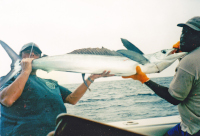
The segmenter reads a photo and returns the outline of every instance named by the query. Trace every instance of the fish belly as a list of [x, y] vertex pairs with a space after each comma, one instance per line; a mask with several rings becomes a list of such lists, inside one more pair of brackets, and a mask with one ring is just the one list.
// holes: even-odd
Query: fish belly
[[64, 55], [48, 57], [41, 58], [33, 61], [33, 69], [41, 69], [49, 72], [50, 71], [57, 71], [74, 72], [83, 73], [98, 74], [103, 72], [104, 70], [109, 71], [113, 74], [121, 76], [125, 76], [132, 75], [136, 73], [135, 68], [139, 64], [136, 62], [125, 57], [118, 56], [114, 56], [94, 55], [89, 55], [71, 54], [68, 54]]

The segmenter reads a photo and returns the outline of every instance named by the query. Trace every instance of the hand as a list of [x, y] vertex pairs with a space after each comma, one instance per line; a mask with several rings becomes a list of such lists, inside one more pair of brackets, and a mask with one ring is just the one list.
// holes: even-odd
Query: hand
[[180, 49], [180, 41], [177, 42], [177, 43], [173, 45], [173, 48], [178, 49]]
[[170, 54], [181, 52], [182, 52], [180, 49], [180, 41], [177, 42], [177, 43], [173, 45], [173, 48], [177, 50], [172, 51], [174, 52]]
[[56, 131], [51, 131], [51, 132], [46, 135], [48, 136], [54, 136], [55, 132]]
[[20, 63], [20, 64], [22, 68], [22, 72], [26, 72], [30, 74], [32, 70], [32, 61], [35, 59], [33, 58], [23, 58]]
[[93, 79], [93, 81], [98, 78], [103, 77], [107, 77], [114, 76], [114, 74], [110, 74], [110, 71], [106, 72], [107, 71], [103, 71], [103, 73], [99, 74], [93, 74], [89, 76], [92, 81]]
[[140, 66], [137, 66], [136, 69], [136, 74], [135, 75], [127, 76], [122, 76], [122, 78], [132, 78], [132, 79], [140, 81], [141, 83], [145, 83], [145, 82], [149, 81], [149, 79], [146, 75], [146, 74], [142, 72]]

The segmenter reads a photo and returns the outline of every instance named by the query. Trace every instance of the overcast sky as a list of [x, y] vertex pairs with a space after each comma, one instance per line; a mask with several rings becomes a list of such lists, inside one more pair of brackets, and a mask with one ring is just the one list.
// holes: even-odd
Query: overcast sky
[[[124, 48], [119, 38], [124, 38], [130, 41], [146, 54], [156, 52], [163, 49], [170, 48], [179, 40], [182, 29], [176, 26], [179, 23], [184, 23], [192, 17], [200, 15], [200, 0], [98, 0], [100, 1], [94, 0], [0, 0], [0, 39], [9, 45], [12, 49], [18, 53], [21, 47], [28, 42], [35, 42], [43, 51], [43, 53], [50, 55], [57, 55], [64, 54], [76, 49], [90, 47], [104, 47], [113, 50], [124, 49]], [[61, 72], [53, 72], [49, 73], [43, 72], [38, 72], [39, 77], [52, 78], [59, 81], [60, 84], [66, 83], [79, 82], [81, 81], [81, 75]], [[6, 75], [10, 70], [11, 61], [1, 46], [0, 49], [0, 76]], [[149, 76], [174, 76], [174, 69], [178, 62], [176, 63], [164, 71], [158, 74], [154, 74]], [[112, 80], [116, 78], [108, 78]]]

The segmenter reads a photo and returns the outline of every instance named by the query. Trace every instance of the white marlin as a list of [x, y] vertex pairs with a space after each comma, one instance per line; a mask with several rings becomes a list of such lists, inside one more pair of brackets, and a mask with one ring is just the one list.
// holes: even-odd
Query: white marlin
[[[95, 48], [79, 49], [67, 54], [55, 56], [48, 56], [33, 60], [32, 65], [32, 69], [41, 69], [49, 72], [52, 71], [58, 71], [82, 73], [87, 73], [98, 74], [105, 70], [107, 71], [111, 71], [110, 75], [111, 74], [118, 76], [127, 76], [132, 75], [136, 73], [136, 66], [139, 65], [144, 73], [148, 74], [151, 73], [156, 73], [160, 72], [169, 66], [175, 61], [179, 58], [187, 54], [186, 52], [176, 53], [172, 54], [173, 49], [167, 49], [151, 54], [146, 55], [141, 52], [138, 48], [128, 41], [122, 38], [122, 42], [127, 49], [127, 50], [112, 51], [105, 48], [99, 49], [100, 48]], [[0, 82], [0, 87], [9, 80], [16, 74], [21, 70], [20, 62], [22, 58], [14, 52], [7, 44], [0, 40], [0, 43], [6, 51], [12, 60], [11, 70]]]

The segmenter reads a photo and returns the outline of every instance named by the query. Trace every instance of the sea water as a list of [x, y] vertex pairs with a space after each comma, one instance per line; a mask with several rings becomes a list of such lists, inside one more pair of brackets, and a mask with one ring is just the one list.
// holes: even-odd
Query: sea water
[[[133, 120], [138, 119], [142, 119], [158, 117], [163, 117], [175, 115], [179, 115], [177, 107], [169, 103], [165, 100], [159, 97], [150, 89], [145, 85], [140, 83], [140, 82], [129, 79], [125, 79], [121, 80], [110, 81], [98, 82], [94, 82], [90, 87], [91, 91], [87, 91], [80, 101], [75, 105], [65, 104], [67, 108], [67, 113], [78, 116], [106, 123], [110, 122], [123, 121]], [[150, 78], [154, 81], [164, 86], [168, 87], [173, 77], [161, 77], [157, 78]], [[72, 91], [76, 89], [80, 84], [66, 84], [65, 87]]]

